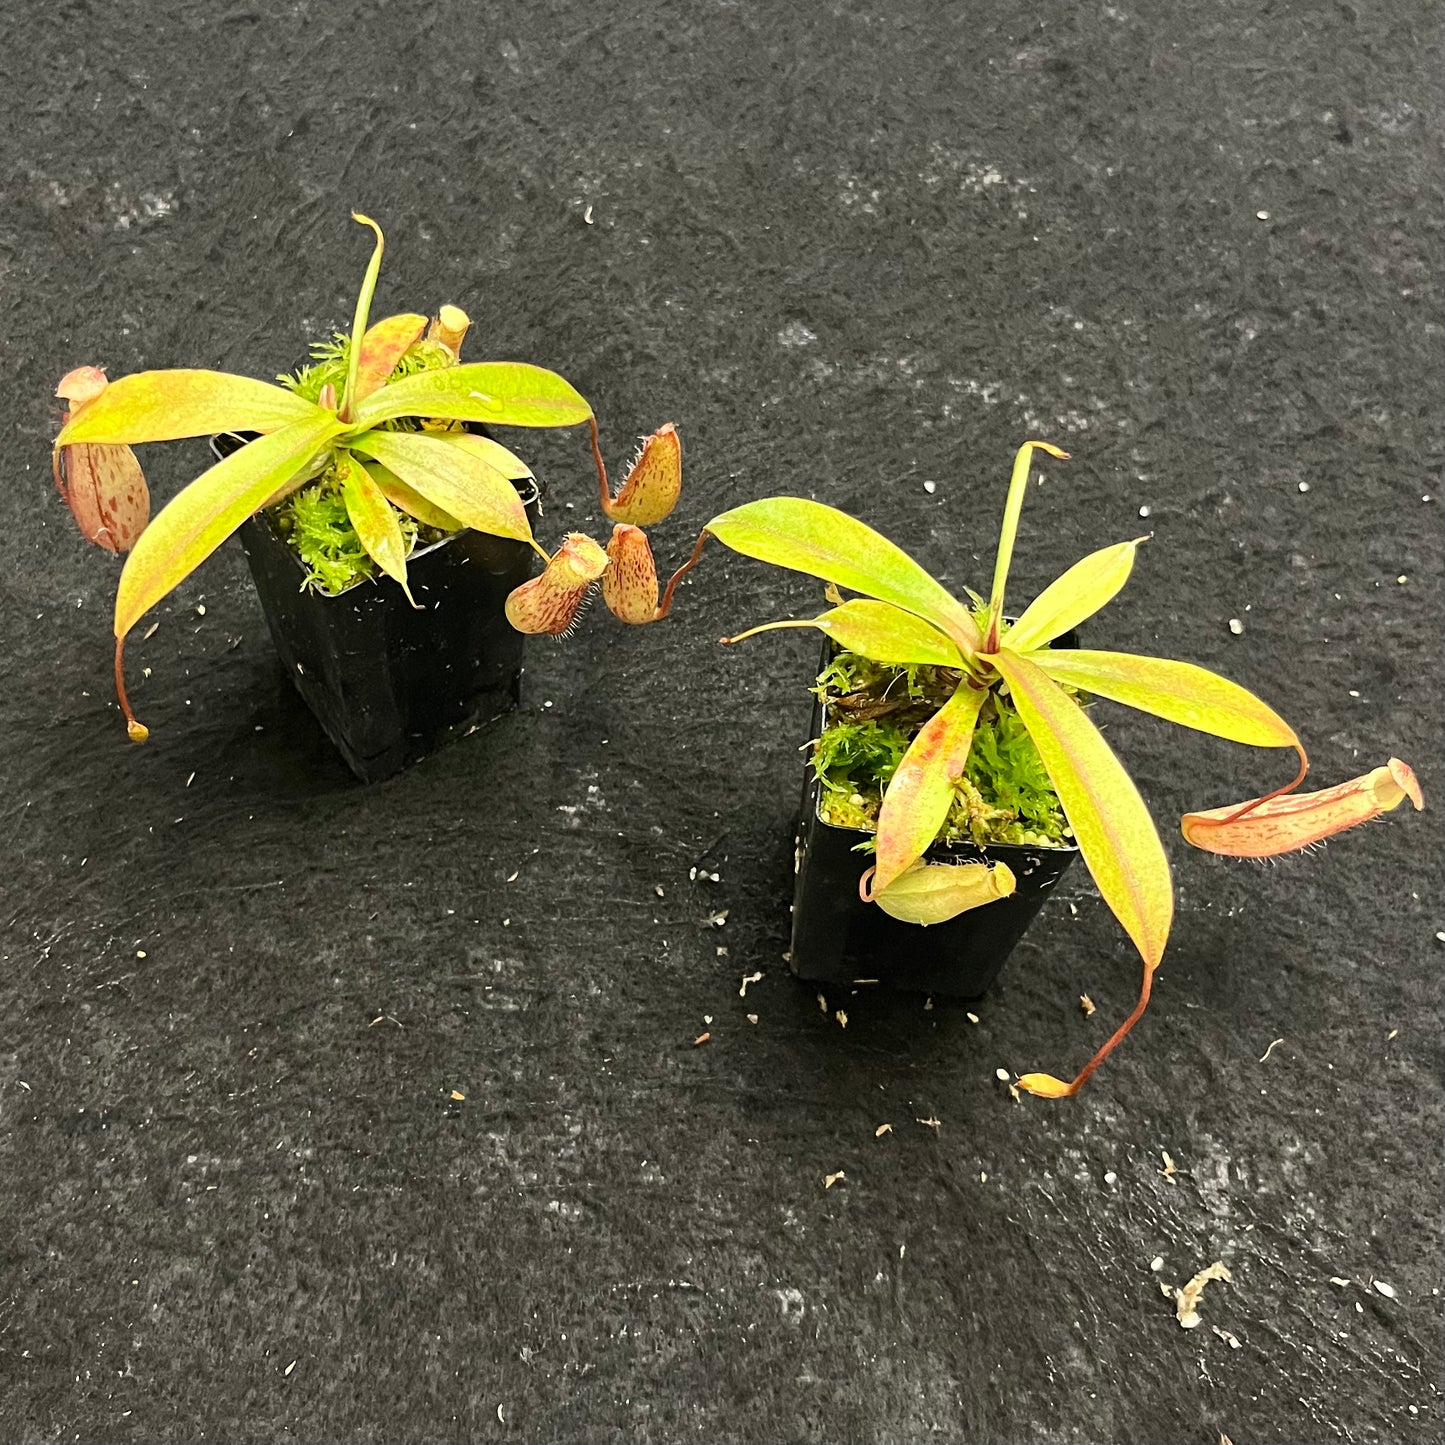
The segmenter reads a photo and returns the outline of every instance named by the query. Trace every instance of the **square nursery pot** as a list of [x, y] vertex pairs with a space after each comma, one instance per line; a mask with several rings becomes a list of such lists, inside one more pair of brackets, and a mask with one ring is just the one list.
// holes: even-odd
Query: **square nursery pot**
[[[832, 825], [819, 816], [820, 788], [809, 759], [796, 840], [791, 967], [799, 978], [838, 986], [864, 981], [899, 989], [967, 1000], [978, 999], [988, 990], [1050, 892], [1078, 854], [1078, 849], [1012, 845], [934, 844], [924, 856], [933, 863], [1004, 862], [1017, 879], [1016, 893], [928, 927], [897, 920], [859, 897], [859, 884], [873, 857], [853, 850], [870, 835], [866, 831]], [[817, 738], [824, 724], [824, 706], [815, 701], [811, 736]], [[1077, 635], [1070, 633], [1053, 644], [1057, 647], [1077, 647]], [[824, 647], [823, 666], [832, 658], [832, 643]]]
[[[414, 551], [408, 559], [408, 581], [420, 610], [411, 608], [400, 587], [388, 578], [361, 580], [336, 595], [324, 595], [304, 586], [307, 570], [281, 534], [271, 514], [262, 511], [245, 521], [237, 533], [248, 561], [269, 630], [286, 672], [351, 770], [363, 783], [383, 779], [512, 709], [518, 703], [524, 639], [507, 621], [503, 609], [508, 594], [531, 576], [533, 552], [525, 543], [468, 530]], [[516, 482], [533, 527], [539, 516], [540, 489], [534, 481]], [[211, 439], [213, 453], [224, 458], [248, 438], [225, 435]]]

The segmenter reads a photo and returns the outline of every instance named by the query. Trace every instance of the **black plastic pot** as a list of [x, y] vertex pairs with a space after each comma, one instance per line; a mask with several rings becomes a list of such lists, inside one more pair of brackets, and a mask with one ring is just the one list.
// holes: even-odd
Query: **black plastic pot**
[[[408, 581], [420, 610], [411, 608], [400, 587], [388, 578], [361, 581], [332, 596], [305, 587], [306, 569], [281, 534], [272, 516], [262, 511], [242, 524], [239, 533], [273, 641], [291, 680], [353, 772], [364, 782], [381, 780], [518, 705], [524, 640], [503, 615], [506, 596], [531, 576], [533, 552], [525, 543], [467, 529], [408, 557]], [[516, 483], [534, 527], [539, 517], [540, 488], [531, 481]], [[223, 457], [243, 443], [241, 437], [223, 436], [212, 439], [212, 451]]]
[[[979, 998], [988, 990], [1046, 898], [1078, 854], [1077, 848], [1049, 848], [1019, 845], [935, 844], [926, 855], [928, 861], [958, 863], [981, 861], [1005, 863], [1017, 878], [1014, 894], [959, 915], [947, 922], [926, 927], [897, 920], [859, 897], [861, 876], [873, 865], [872, 855], [853, 851], [870, 834], [829, 824], [818, 815], [820, 787], [809, 761], [796, 842], [791, 967], [798, 977], [835, 986], [865, 981], [888, 987], [968, 1000]], [[823, 705], [815, 703], [811, 736], [816, 738], [824, 727]], [[1077, 646], [1072, 632], [1053, 646]], [[823, 652], [824, 665], [831, 655], [831, 643]]]

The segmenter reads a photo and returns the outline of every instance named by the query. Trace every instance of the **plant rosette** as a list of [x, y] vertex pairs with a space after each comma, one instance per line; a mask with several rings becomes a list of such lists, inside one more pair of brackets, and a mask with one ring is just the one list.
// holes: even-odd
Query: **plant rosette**
[[[503, 619], [519, 632], [568, 632], [584, 597], [600, 582], [610, 609], [627, 623], [649, 622], [659, 615], [650, 547], [641, 528], [668, 516], [681, 490], [681, 445], [671, 423], [646, 438], [617, 496], [610, 493], [592, 407], [560, 374], [523, 362], [461, 362], [459, 352], [470, 321], [460, 309], [445, 305], [433, 319], [412, 312], [368, 322], [385, 243], [376, 222], [354, 214], [375, 236], [349, 332], [318, 348], [311, 364], [279, 385], [204, 369], [140, 372], [109, 382], [96, 366], [76, 368], [58, 386], [70, 413], [53, 446], [53, 477], [84, 535], [111, 552], [129, 552], [118, 583], [114, 621], [116, 690], [132, 741], [145, 742], [149, 732], [135, 717], [124, 685], [124, 641], [140, 619], [245, 523], [253, 567], [267, 531], [292, 554], [296, 583], [337, 612], [340, 627], [374, 640], [405, 608], [436, 611], [437, 554], [473, 562], [508, 584], [483, 588], [498, 625], [452, 630], [480, 644], [501, 635]], [[534, 538], [535, 486], [529, 466], [481, 428], [566, 428], [587, 422], [603, 512], [616, 526], [606, 549], [582, 534], [569, 534], [552, 555]], [[206, 436], [233, 439], [216, 447], [217, 461], [148, 521], [149, 501], [134, 444]], [[393, 700], [375, 703], [405, 733], [415, 720]], [[570, 584], [563, 606], [535, 607], [536, 596], [551, 600], [561, 576]], [[373, 599], [384, 577], [396, 585], [397, 597], [384, 606]], [[544, 560], [542, 576], [530, 579], [520, 561], [534, 553]], [[464, 710], [439, 727], [439, 737], [470, 723]], [[385, 672], [389, 654], [373, 648], [374, 668]], [[498, 668], [482, 665], [492, 691]], [[361, 755], [343, 746], [354, 767]]]
[[[877, 812], [874, 863], [859, 882], [862, 900], [925, 929], [969, 910], [997, 908], [1017, 884], [986, 861], [955, 863], [927, 857], [955, 812], [981, 717], [1002, 700], [1028, 734], [1093, 882], [1144, 961], [1140, 997], [1131, 1014], [1069, 1082], [1036, 1071], [1017, 1078], [1017, 1088], [1049, 1098], [1075, 1094], [1142, 1015], [1173, 924], [1173, 886], [1164, 846], [1137, 788], [1080, 702], [1080, 695], [1115, 702], [1242, 745], [1293, 750], [1300, 762], [1295, 778], [1264, 797], [1184, 815], [1180, 831], [1191, 846], [1226, 856], [1265, 857], [1302, 849], [1399, 806], [1407, 797], [1418, 810], [1424, 803], [1413, 771], [1398, 759], [1323, 792], [1298, 793], [1309, 763], [1296, 733], [1272, 708], [1244, 688], [1194, 664], [1131, 654], [1051, 646], [1111, 601], [1129, 578], [1142, 537], [1098, 550], [1070, 567], [1010, 623], [1004, 613], [1005, 588], [1035, 449], [1064, 461], [1068, 455], [1047, 443], [1029, 441], [1015, 457], [999, 539], [991, 594], [961, 602], [902, 550], [867, 525], [827, 505], [801, 498], [770, 497], [724, 512], [706, 525], [690, 558], [669, 583], [668, 594], [698, 561], [709, 535], [740, 554], [827, 581], [830, 609], [815, 617], [763, 624], [724, 642], [783, 628], [816, 628], [841, 649], [885, 668], [941, 668], [958, 681], [911, 739], [892, 771]], [[859, 595], [845, 601], [839, 587]]]

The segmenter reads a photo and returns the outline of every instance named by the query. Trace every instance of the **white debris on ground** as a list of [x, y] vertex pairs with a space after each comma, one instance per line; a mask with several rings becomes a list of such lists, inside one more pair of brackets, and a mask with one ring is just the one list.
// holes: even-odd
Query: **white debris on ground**
[[1221, 1261], [1216, 1261], [1194, 1275], [1183, 1287], [1173, 1287], [1160, 1280], [1161, 1293], [1166, 1297], [1175, 1299], [1176, 1317], [1182, 1329], [1193, 1329], [1204, 1323], [1198, 1309], [1204, 1287], [1212, 1281], [1232, 1282], [1232, 1274]]

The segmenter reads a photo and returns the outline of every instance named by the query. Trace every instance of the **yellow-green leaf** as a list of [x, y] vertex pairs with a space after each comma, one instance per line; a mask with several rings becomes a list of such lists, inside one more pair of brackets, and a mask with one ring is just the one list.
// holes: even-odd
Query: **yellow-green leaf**
[[428, 501], [468, 527], [494, 535], [528, 541], [532, 536], [523, 504], [513, 483], [488, 461], [430, 434], [374, 431], [350, 438], [347, 446], [379, 462]]
[[360, 401], [383, 385], [405, 353], [419, 338], [427, 324], [427, 317], [417, 314], [403, 313], [383, 319], [368, 328], [363, 338], [358, 359], [351, 410]]
[[115, 604], [115, 636], [122, 639], [150, 607], [164, 597], [250, 516], [289, 483], [300, 484], [320, 449], [342, 429], [334, 415], [309, 407], [310, 415], [268, 436], [259, 437], [216, 464], [180, 492], [142, 532], [122, 571]]
[[407, 580], [406, 558], [407, 544], [395, 511], [384, 493], [358, 460], [347, 458], [342, 490], [348, 517], [363, 548], [384, 572], [399, 583], [414, 606]]
[[866, 657], [880, 664], [899, 666], [914, 664], [962, 668], [963, 659], [956, 645], [935, 627], [920, 618], [889, 603], [866, 599], [852, 599], [814, 619], [814, 625], [829, 636], [843, 649]]
[[528, 427], [570, 426], [585, 421], [593, 414], [587, 401], [562, 377], [544, 368], [517, 362], [481, 362], [418, 372], [381, 388], [359, 402], [352, 412], [353, 423], [370, 428], [386, 420], [407, 416]]
[[1019, 521], [1031, 468], [1033, 452], [1037, 449], [1059, 460], [1068, 460], [1069, 454], [1047, 442], [1031, 440], [1023, 443], [1016, 453], [999, 534], [993, 583], [988, 610], [987, 633], [990, 646], [995, 646], [1004, 613], [1005, 587], [1016, 539]]
[[204, 436], [230, 431], [272, 432], [299, 422], [329, 416], [312, 403], [283, 388], [246, 377], [210, 371], [178, 369], [137, 373], [119, 378], [71, 418], [56, 440], [57, 447], [76, 442], [127, 444]]
[[867, 599], [853, 599], [815, 618], [786, 620], [762, 625], [722, 640], [733, 644], [767, 631], [812, 628], [822, 631], [844, 649], [865, 656], [881, 664], [900, 666], [920, 664], [961, 669], [964, 661], [955, 643], [924, 620], [891, 604]]
[[1148, 968], [1156, 968], [1162, 956], [1172, 922], [1173, 902], [1169, 865], [1160, 839], [1138, 790], [1084, 710], [1035, 663], [1005, 649], [984, 657], [1008, 683], [1015, 708], [1038, 749], [1086, 863], [1102, 895], [1138, 949]]
[[533, 473], [527, 464], [507, 448], [490, 438], [466, 432], [436, 433], [444, 441], [482, 459], [509, 479], [515, 481], [532, 479]]
[[1001, 861], [992, 867], [982, 862], [956, 864], [934, 863], [919, 860], [884, 890], [872, 894], [872, 900], [887, 914], [902, 921], [923, 926], [935, 925], [1015, 893], [1016, 881], [1013, 872]]
[[817, 577], [893, 605], [921, 617], [943, 631], [968, 656], [979, 644], [978, 630], [967, 610], [912, 558], [867, 525], [827, 505], [801, 498], [773, 497], [746, 504], [708, 521], [705, 530], [729, 547], [749, 557]]
[[884, 891], [929, 848], [945, 821], [954, 797], [954, 780], [963, 774], [979, 710], [988, 692], [962, 680], [946, 704], [917, 732], [884, 794], [877, 829], [874, 892]]
[[426, 526], [450, 533], [462, 530], [462, 523], [440, 508], [434, 505], [381, 464], [374, 461], [362, 464], [388, 501]]
[[1117, 594], [1130, 576], [1138, 547], [1145, 537], [1096, 551], [1075, 564], [1045, 589], [1026, 609], [1018, 621], [1003, 634], [1007, 646], [1016, 653], [1026, 653], [1045, 646], [1097, 612]]
[[[1168, 721], [1246, 745], [1265, 747], [1299, 747], [1298, 739], [1287, 723], [1261, 700], [1242, 687], [1199, 666], [1178, 661], [1114, 652], [1063, 649], [1029, 654], [1029, 660], [1056, 681], [1160, 717]], [[1012, 633], [1007, 640], [1012, 651]]]

